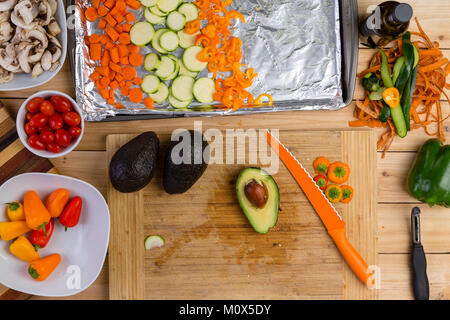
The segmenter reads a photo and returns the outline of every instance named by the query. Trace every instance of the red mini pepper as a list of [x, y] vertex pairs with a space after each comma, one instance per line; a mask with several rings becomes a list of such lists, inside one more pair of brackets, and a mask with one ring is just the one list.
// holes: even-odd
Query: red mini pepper
[[66, 232], [68, 228], [74, 227], [78, 224], [82, 207], [82, 200], [81, 198], [77, 196], [70, 200], [70, 201], [63, 211], [59, 218], [59, 222], [65, 227]]
[[39, 248], [44, 248], [48, 243], [52, 235], [54, 228], [54, 219], [51, 219], [45, 226], [45, 233], [44, 230], [33, 230], [30, 236], [30, 241], [33, 245], [35, 248], [37, 252]]
[[325, 175], [321, 174], [320, 174], [316, 176], [315, 175], [314, 180], [319, 187], [323, 192], [327, 186], [328, 180]]

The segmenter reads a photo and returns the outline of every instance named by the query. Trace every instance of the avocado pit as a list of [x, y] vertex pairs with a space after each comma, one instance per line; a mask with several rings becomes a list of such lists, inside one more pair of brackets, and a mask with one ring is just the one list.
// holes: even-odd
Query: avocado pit
[[266, 205], [268, 198], [268, 192], [266, 186], [262, 183], [258, 182], [254, 179], [253, 179], [245, 185], [244, 192], [246, 197], [249, 201], [253, 205], [258, 208], [262, 208]]

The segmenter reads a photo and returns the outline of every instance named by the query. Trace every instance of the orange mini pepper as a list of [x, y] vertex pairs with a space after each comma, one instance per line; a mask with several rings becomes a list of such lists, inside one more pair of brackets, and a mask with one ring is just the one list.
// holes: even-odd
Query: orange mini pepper
[[333, 162], [328, 169], [328, 179], [332, 182], [341, 184], [345, 183], [348, 179], [350, 174], [350, 169], [348, 165], [344, 163], [340, 162]]
[[313, 165], [314, 169], [317, 174], [326, 174], [330, 165], [330, 161], [325, 157], [321, 157], [323, 156], [316, 158], [313, 163]]
[[46, 207], [51, 216], [51, 217], [55, 218], [59, 217], [69, 200], [69, 191], [65, 189], [61, 188], [56, 190], [48, 197], [48, 198], [46, 202]]
[[354, 192], [353, 188], [350, 186], [346, 185], [342, 185], [341, 187], [342, 191], [342, 197], [341, 202], [344, 203], [348, 203], [352, 200]]
[[27, 268], [29, 274], [34, 280], [38, 281], [42, 281], [48, 278], [49, 275], [54, 271], [61, 261], [61, 257], [59, 254], [55, 253], [40, 259], [35, 260], [30, 263]]
[[25, 194], [24, 199], [24, 209], [26, 221], [27, 226], [33, 230], [42, 229], [46, 233], [45, 229], [45, 225], [50, 221], [51, 217], [50, 213], [44, 205], [35, 191], [31, 190]]
[[337, 202], [341, 201], [342, 197], [342, 189], [341, 187], [337, 185], [331, 184], [325, 190], [325, 194], [328, 200], [333, 203], [337, 203]]

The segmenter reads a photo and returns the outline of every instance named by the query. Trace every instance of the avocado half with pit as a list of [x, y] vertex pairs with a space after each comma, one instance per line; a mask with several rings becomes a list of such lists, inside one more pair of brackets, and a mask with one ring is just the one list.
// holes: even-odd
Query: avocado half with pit
[[240, 174], [236, 183], [236, 191], [238, 200], [241, 208], [245, 215], [256, 232], [263, 234], [267, 233], [270, 228], [274, 227], [277, 221], [279, 208], [279, 190], [274, 178], [261, 168], [245, 168]]

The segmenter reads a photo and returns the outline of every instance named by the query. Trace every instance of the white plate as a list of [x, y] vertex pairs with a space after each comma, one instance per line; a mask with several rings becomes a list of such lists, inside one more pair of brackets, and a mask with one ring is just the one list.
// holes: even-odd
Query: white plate
[[[10, 242], [0, 240], [0, 283], [9, 288], [29, 294], [42, 296], [57, 297], [74, 295], [88, 288], [98, 276], [103, 266], [108, 246], [110, 227], [110, 219], [108, 207], [103, 197], [98, 190], [89, 184], [80, 180], [60, 175], [41, 173], [26, 173], [11, 178], [0, 187], [0, 221], [7, 221], [6, 207], [3, 203], [12, 201], [23, 200], [24, 194], [29, 190], [35, 190], [40, 197], [44, 201], [49, 194], [58, 188], [66, 188], [70, 193], [70, 197], [81, 196], [83, 203], [79, 224], [65, 232], [64, 227], [55, 220], [55, 229], [48, 245], [39, 251], [41, 258], [53, 253], [60, 253], [62, 260], [58, 267], [45, 281], [39, 282], [32, 279], [27, 272], [27, 263], [13, 256], [9, 251]], [[76, 285], [79, 278], [79, 286]]]
[[55, 17], [62, 31], [57, 37], [60, 42], [62, 46], [62, 54], [60, 60], [60, 65], [55, 71], [51, 72], [45, 72], [41, 75], [35, 78], [31, 78], [31, 74], [21, 73], [15, 74], [13, 80], [7, 83], [0, 85], [0, 91], [7, 91], [20, 90], [32, 88], [43, 84], [49, 81], [59, 72], [63, 65], [65, 61], [67, 49], [67, 29], [65, 9], [64, 5], [62, 0], [58, 0], [58, 7], [56, 12]]

